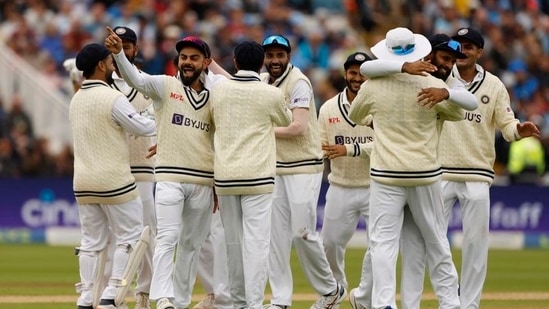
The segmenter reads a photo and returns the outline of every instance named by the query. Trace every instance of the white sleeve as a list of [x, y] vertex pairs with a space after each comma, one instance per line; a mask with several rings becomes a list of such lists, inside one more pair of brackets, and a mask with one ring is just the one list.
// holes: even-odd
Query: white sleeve
[[447, 101], [459, 106], [464, 109], [470, 111], [477, 109], [478, 105], [478, 101], [475, 95], [468, 91], [464, 86], [459, 80], [450, 78], [447, 81], [449, 97], [448, 97]]
[[366, 77], [371, 78], [390, 75], [392, 74], [401, 73], [403, 64], [406, 62], [402, 61], [386, 60], [378, 59], [374, 59], [376, 60], [367, 61], [361, 64], [360, 69], [360, 73]]
[[289, 109], [300, 108], [305, 108], [310, 109], [310, 104], [312, 97], [312, 90], [308, 83], [304, 80], [301, 79], [296, 82], [294, 86], [290, 92], [290, 100]]
[[156, 102], [161, 102], [164, 89], [164, 75], [149, 75], [141, 72], [132, 64], [128, 61], [122, 49], [119, 53], [113, 55], [121, 74], [128, 85], [151, 98]]
[[112, 113], [112, 117], [115, 122], [125, 129], [124, 130], [133, 135], [140, 136], [154, 136], [156, 133], [155, 124], [154, 120], [149, 119], [140, 115], [131, 104], [125, 96], [118, 97], [113, 106]]

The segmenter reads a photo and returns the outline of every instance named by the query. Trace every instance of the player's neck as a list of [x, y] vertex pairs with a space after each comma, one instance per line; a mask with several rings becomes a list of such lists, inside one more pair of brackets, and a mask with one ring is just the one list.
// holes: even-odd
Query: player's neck
[[477, 73], [476, 66], [474, 65], [471, 66], [467, 67], [462, 67], [458, 68], [461, 79], [462, 79], [467, 82], [472, 82]]
[[204, 90], [204, 86], [202, 82], [198, 79], [189, 86], [196, 91], [198, 93], [199, 93]]
[[351, 91], [347, 88], [346, 87], [345, 92], [346, 96], [349, 103], [350, 104], [352, 104], [352, 102], [356, 96], [357, 94]]

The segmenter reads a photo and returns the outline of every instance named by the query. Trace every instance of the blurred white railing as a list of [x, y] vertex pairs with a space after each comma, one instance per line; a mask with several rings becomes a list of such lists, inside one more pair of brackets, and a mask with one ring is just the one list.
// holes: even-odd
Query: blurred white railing
[[59, 152], [66, 144], [72, 146], [72, 138], [68, 116], [68, 109], [70, 101], [70, 96], [57, 89], [47, 78], [43, 73], [37, 70], [7, 47], [0, 42], [0, 98], [7, 113], [11, 108], [12, 100], [14, 95], [18, 95], [21, 97], [24, 109], [29, 115], [33, 123], [34, 133], [35, 137], [44, 137], [48, 139], [50, 143], [50, 151], [53, 153]]

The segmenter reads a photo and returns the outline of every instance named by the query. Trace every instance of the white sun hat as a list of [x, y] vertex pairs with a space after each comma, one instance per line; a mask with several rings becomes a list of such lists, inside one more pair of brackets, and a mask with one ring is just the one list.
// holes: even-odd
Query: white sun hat
[[398, 27], [388, 31], [385, 38], [372, 47], [371, 51], [377, 58], [387, 60], [394, 60], [411, 62], [419, 60], [428, 55], [431, 51], [431, 45], [428, 39], [424, 36], [420, 34], [415, 34], [407, 28]]

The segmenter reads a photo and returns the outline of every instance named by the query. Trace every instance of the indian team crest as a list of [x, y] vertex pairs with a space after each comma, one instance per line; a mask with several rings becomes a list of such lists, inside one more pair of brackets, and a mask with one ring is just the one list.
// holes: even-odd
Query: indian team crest
[[366, 60], [366, 58], [363, 54], [357, 53], [354, 58], [357, 61], [361, 62]]
[[117, 31], [115, 31], [117, 35], [124, 35], [122, 34], [126, 33], [126, 29], [121, 27], [117, 29], [115, 30]]
[[486, 95], [483, 95], [480, 99], [480, 101], [484, 104], [488, 104], [490, 102], [490, 98]]
[[462, 29], [461, 29], [456, 33], [461, 36], [463, 35], [466, 35], [468, 33], [468, 29], [466, 28]]

